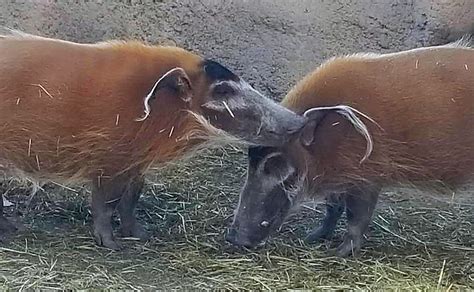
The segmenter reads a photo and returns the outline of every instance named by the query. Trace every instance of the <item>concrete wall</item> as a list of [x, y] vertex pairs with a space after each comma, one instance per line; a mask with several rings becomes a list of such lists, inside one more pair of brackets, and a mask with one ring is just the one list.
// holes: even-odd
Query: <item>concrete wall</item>
[[0, 5], [0, 25], [21, 29], [27, 32], [76, 41], [91, 42], [114, 38], [138, 38], [153, 43], [173, 43], [198, 52], [205, 56], [215, 58], [234, 69], [264, 92], [278, 99], [299, 79], [324, 59], [337, 54], [364, 51], [385, 52], [444, 42], [457, 36], [474, 26], [474, 0], [260, 0], [198, 0], [157, 1], [147, 0], [110, 1], [102, 0], [91, 1], [47, 0], [2, 1]]

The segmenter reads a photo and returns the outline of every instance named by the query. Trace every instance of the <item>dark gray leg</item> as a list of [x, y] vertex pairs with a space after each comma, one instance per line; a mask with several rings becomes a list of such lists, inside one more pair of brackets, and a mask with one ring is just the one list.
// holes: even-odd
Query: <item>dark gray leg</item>
[[321, 225], [320, 225], [314, 229], [307, 235], [306, 240], [309, 243], [313, 243], [322, 240], [329, 239], [333, 233], [336, 227], [337, 223], [341, 216], [344, 211], [344, 200], [343, 195], [331, 195], [327, 198], [326, 207], [326, 212], [325, 216], [322, 221]]
[[377, 201], [380, 190], [378, 187], [367, 187], [361, 188], [359, 187], [352, 190], [345, 195], [347, 222], [347, 230], [342, 243], [336, 250], [336, 255], [343, 257], [347, 256], [351, 254], [355, 255], [360, 251], [363, 241], [364, 234], [368, 231], [368, 227], [371, 221], [372, 217]]
[[126, 191], [122, 195], [118, 208], [120, 216], [121, 222], [120, 230], [121, 236], [126, 237], [131, 237], [138, 238], [142, 240], [148, 239], [148, 235], [141, 225], [138, 222], [135, 215], [135, 209], [144, 185], [144, 180], [143, 176], [139, 176], [131, 181]]
[[95, 239], [98, 244], [114, 250], [120, 250], [121, 248], [119, 244], [114, 240], [112, 225], [112, 216], [115, 209], [119, 202], [122, 195], [128, 188], [128, 180], [124, 181], [122, 177], [118, 177], [113, 179], [98, 178], [94, 180], [92, 192], [92, 200], [93, 230]]
[[0, 241], [5, 240], [8, 234], [15, 232], [17, 229], [14, 225], [7, 220], [4, 216], [3, 207], [4, 209], [3, 201], [3, 197], [4, 196], [0, 195]]

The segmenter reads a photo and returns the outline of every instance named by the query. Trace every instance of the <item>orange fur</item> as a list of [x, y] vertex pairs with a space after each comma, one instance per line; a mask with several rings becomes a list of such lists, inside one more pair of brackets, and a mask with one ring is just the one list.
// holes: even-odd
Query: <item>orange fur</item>
[[[90, 182], [92, 187], [91, 207], [93, 218], [93, 234], [98, 244], [117, 250], [121, 247], [115, 240], [112, 225], [112, 213], [117, 209], [121, 220], [120, 231], [121, 236], [147, 239], [147, 231], [136, 221], [135, 210], [144, 182], [143, 175], [150, 166], [169, 162], [189, 156], [199, 150], [222, 143], [235, 142], [254, 144], [283, 145], [304, 125], [305, 119], [262, 95], [241, 78], [217, 62], [203, 58], [177, 47], [150, 46], [137, 42], [112, 41], [93, 44], [82, 44], [34, 36], [9, 30], [7, 35], [0, 35], [0, 173], [42, 182], [53, 180], [65, 183]], [[15, 228], [3, 216], [3, 205], [0, 203], [0, 235]], [[282, 121], [275, 125], [274, 120]]]
[[[19, 33], [0, 37], [0, 154], [0, 170], [11, 172], [20, 171], [35, 179], [46, 180], [50, 179], [76, 182], [98, 177], [111, 177], [133, 168], [142, 172], [154, 163], [162, 163], [178, 158], [191, 147], [200, 142], [200, 139], [190, 140], [188, 136], [192, 131], [204, 129], [188, 111], [198, 112], [209, 84], [199, 67], [202, 58], [185, 50], [174, 47], [150, 46], [137, 42], [107, 42], [95, 44], [81, 44], [39, 37]], [[182, 100], [170, 93], [163, 93], [153, 102], [153, 113], [143, 122], [136, 121], [143, 113], [143, 99], [159, 77], [174, 67], [183, 67], [195, 87], [191, 108], [186, 108]]]
[[372, 118], [381, 126], [382, 130], [369, 121], [365, 121], [374, 140], [374, 151], [366, 162], [359, 164], [365, 150], [366, 142], [345, 119], [336, 114], [329, 114], [316, 129], [315, 143], [311, 149], [303, 150], [299, 142], [295, 141], [286, 151], [299, 162], [301, 169], [307, 169], [308, 181], [315, 187], [324, 190], [359, 181], [389, 183], [403, 181], [413, 182], [431, 180], [441, 181], [445, 183], [458, 183], [470, 179], [474, 174], [474, 50], [465, 44], [457, 43], [444, 46], [423, 48], [397, 53], [381, 55], [371, 54], [359, 54], [331, 59], [307, 76], [293, 88], [281, 103], [301, 115], [308, 108], [344, 104], [354, 107]]

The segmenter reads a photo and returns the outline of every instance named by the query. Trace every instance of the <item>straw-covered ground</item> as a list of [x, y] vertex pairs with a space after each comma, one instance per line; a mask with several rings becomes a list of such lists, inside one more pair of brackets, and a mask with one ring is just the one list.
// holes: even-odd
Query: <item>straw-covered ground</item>
[[[241, 151], [226, 151], [219, 150], [204, 154], [187, 164], [173, 167], [150, 174], [146, 192], [139, 206], [139, 216], [153, 236], [147, 244], [124, 239], [125, 250], [113, 252], [95, 245], [90, 232], [91, 217], [88, 202], [89, 192], [84, 188], [66, 189], [60, 186], [48, 185], [34, 196], [28, 206], [29, 189], [14, 182], [3, 182], [0, 190], [15, 205], [7, 208], [7, 213], [21, 226], [21, 230], [8, 242], [0, 245], [0, 287], [15, 289], [39, 288], [54, 289], [77, 288], [126, 288], [130, 289], [211, 288], [245, 289], [292, 288], [358, 288], [362, 289], [399, 288], [411, 290], [443, 290], [474, 289], [473, 203], [468, 191], [462, 198], [447, 196], [441, 201], [407, 189], [389, 190], [383, 195], [371, 229], [371, 236], [359, 258], [342, 259], [328, 256], [329, 243], [309, 246], [300, 240], [321, 215], [321, 208], [306, 207], [286, 224], [281, 232], [273, 237], [265, 247], [253, 251], [239, 252], [227, 245], [223, 236], [225, 227], [229, 224], [245, 172], [245, 154]], [[342, 223], [334, 242], [340, 241], [344, 227]]]

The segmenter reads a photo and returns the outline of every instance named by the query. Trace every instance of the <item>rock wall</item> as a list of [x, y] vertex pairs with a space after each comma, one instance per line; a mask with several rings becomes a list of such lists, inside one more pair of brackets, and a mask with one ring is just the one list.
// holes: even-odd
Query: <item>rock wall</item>
[[324, 59], [334, 55], [361, 51], [384, 52], [442, 43], [453, 39], [474, 28], [474, 0], [255, 0], [193, 0], [162, 1], [142, 0], [114, 1], [98, 0], [94, 1], [46, 0], [3, 1], [0, 10], [0, 24], [33, 33], [76, 41], [91, 42], [114, 38], [127, 38], [142, 39], [151, 43], [173, 43], [195, 51], [205, 56], [217, 59], [235, 70], [262, 91], [278, 99], [299, 79], [315, 67]]

